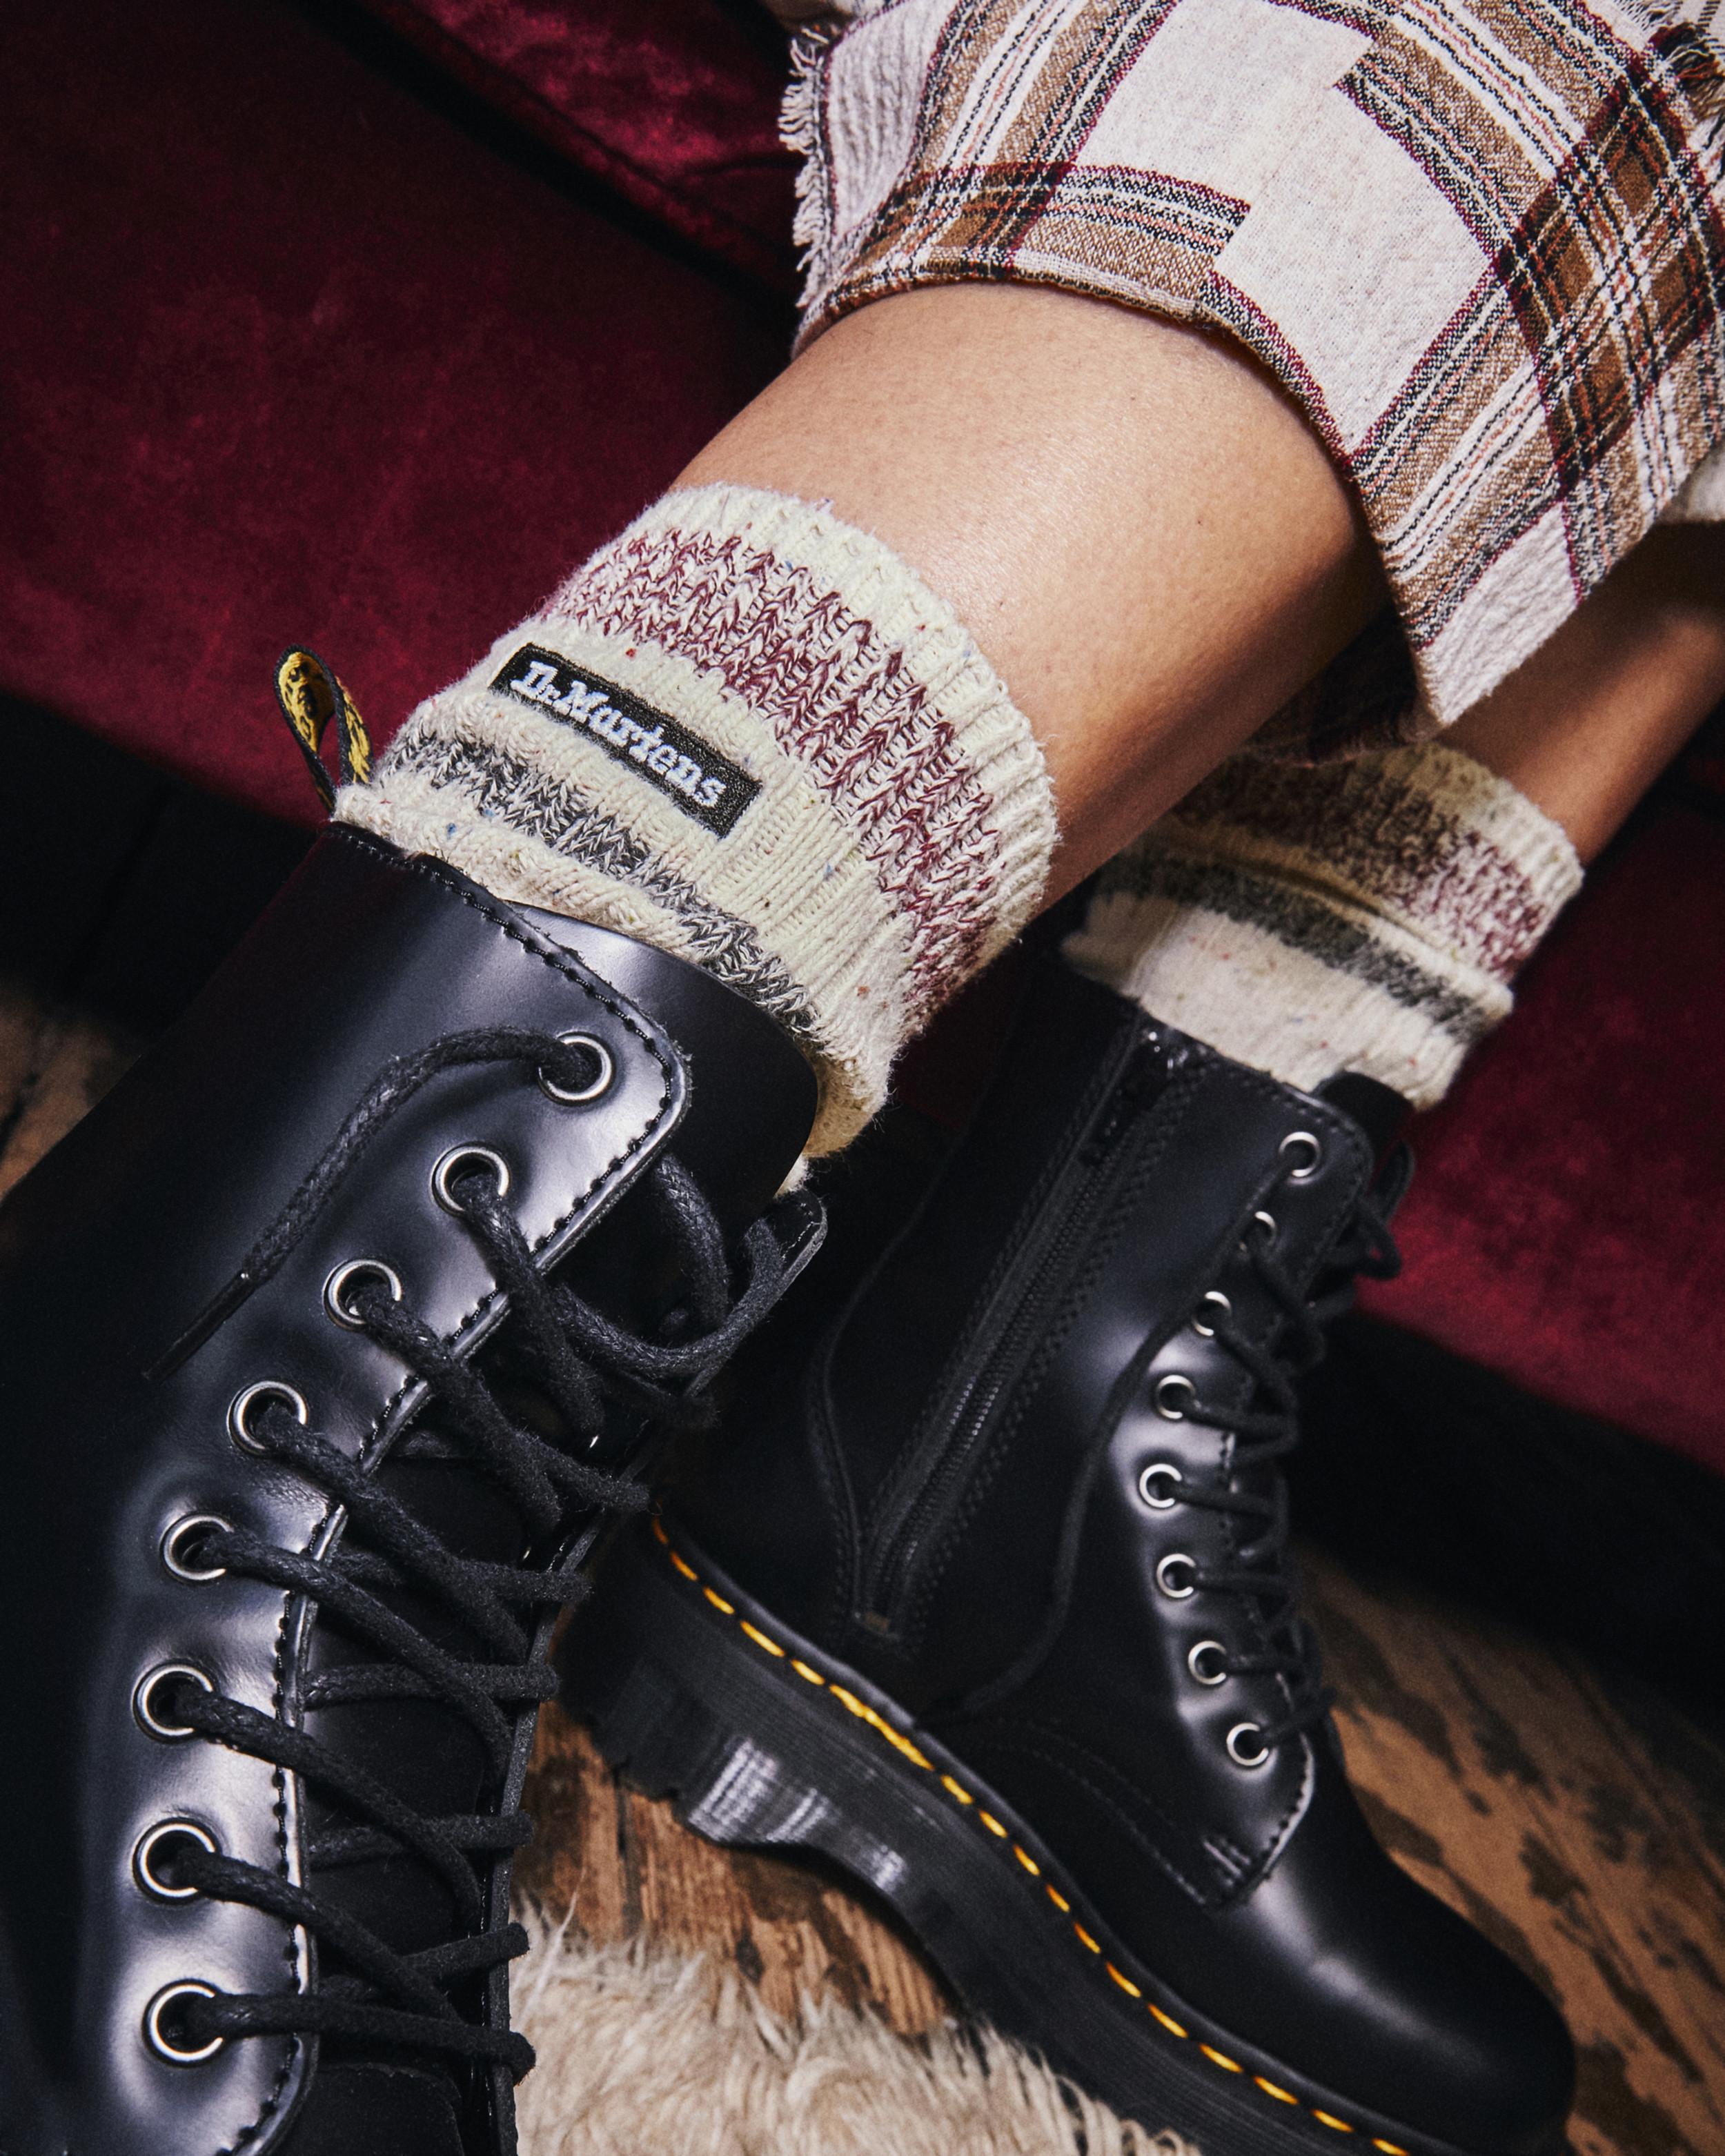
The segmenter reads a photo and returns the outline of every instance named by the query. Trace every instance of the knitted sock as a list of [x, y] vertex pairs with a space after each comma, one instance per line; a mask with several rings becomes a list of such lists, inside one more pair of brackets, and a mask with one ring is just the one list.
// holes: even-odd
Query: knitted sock
[[343, 789], [336, 813], [403, 848], [439, 855], [498, 896], [621, 931], [701, 966], [771, 1012], [805, 1048], [822, 1081], [814, 1152], [842, 1145], [880, 1103], [893, 1055], [941, 1001], [1014, 935], [1035, 910], [1055, 831], [1042, 757], [1024, 720], [954, 613], [885, 545], [819, 507], [778, 495], [716, 485], [669, 495], [572, 575], [536, 614], [501, 639], [470, 675], [415, 711], [366, 786]]
[[1566, 834], [1517, 790], [1471, 758], [1435, 742], [1364, 754], [1348, 762], [1296, 768], [1240, 758], [1224, 767], [1102, 871], [1084, 925], [1063, 946], [1070, 963], [1227, 1055], [1307, 1090], [1343, 1070], [1374, 1077], [1421, 1107], [1442, 1097], [1467, 1050], [1509, 1012], [1511, 979], [1581, 880], [1580, 865]]

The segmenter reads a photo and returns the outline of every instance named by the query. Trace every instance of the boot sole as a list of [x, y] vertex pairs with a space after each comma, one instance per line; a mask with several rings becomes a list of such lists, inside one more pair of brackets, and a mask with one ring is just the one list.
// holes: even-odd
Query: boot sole
[[1025, 1821], [875, 1686], [804, 1641], [732, 1584], [684, 1537], [657, 1522], [620, 1537], [562, 1651], [563, 1699], [592, 1728], [602, 1755], [649, 1795], [671, 1798], [682, 1823], [720, 1845], [816, 1851], [887, 1900], [970, 2013], [1017, 2039], [1071, 2080], [1154, 2133], [1173, 2129], [1210, 2156], [1299, 2156], [1351, 2146], [1384, 2156], [1468, 2156], [1457, 2145], [1413, 2133], [1304, 2080], [1185, 2007], [1118, 1943]]

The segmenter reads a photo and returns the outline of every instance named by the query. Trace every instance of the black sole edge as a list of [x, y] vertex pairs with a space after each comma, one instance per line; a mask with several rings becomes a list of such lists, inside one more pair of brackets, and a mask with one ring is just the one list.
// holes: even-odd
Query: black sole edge
[[1055, 2069], [1153, 2133], [1176, 2131], [1212, 2156], [1301, 2156], [1349, 2147], [1379, 2156], [1466, 2156], [1463, 2151], [1363, 2117], [1355, 2107], [1281, 2087], [1274, 2062], [1253, 2058], [1220, 2031], [1201, 2030], [1152, 2003], [1147, 1974], [1109, 1943], [1027, 1829], [869, 1685], [803, 1642], [657, 1523], [621, 1538], [562, 1648], [563, 1698], [591, 1726], [602, 1755], [650, 1795], [671, 1798], [682, 1823], [721, 1845], [815, 1851], [860, 1880], [891, 1903], [968, 2010], [1045, 2057]]

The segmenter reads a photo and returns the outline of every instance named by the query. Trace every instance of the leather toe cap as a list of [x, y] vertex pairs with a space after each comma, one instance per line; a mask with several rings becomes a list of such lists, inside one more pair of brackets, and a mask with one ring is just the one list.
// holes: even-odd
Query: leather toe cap
[[1562, 2016], [1535, 1982], [1481, 1932], [1410, 1878], [1378, 1847], [1348, 1790], [1332, 1785], [1295, 1834], [1281, 1860], [1243, 1902], [1219, 1918], [1219, 1932], [1235, 1935], [1235, 1966], [1249, 1974], [1241, 2003], [1247, 2028], [1312, 2076], [1404, 2126], [1478, 2156], [1544, 2156], [1561, 2147], [1575, 2083], [1574, 2048]]

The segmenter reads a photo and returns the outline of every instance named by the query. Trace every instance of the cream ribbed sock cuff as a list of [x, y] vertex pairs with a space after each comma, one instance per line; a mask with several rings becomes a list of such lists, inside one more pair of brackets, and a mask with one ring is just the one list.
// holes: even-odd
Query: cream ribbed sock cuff
[[1021, 928], [1040, 898], [1055, 830], [1042, 757], [1022, 716], [952, 609], [884, 544], [818, 506], [778, 495], [718, 485], [669, 495], [578, 571], [538, 613], [501, 639], [470, 675], [416, 710], [366, 787], [343, 790], [336, 813], [402, 847], [448, 860], [497, 896], [614, 928], [701, 965], [773, 1013], [806, 1049], [822, 1081], [813, 1152], [842, 1145], [881, 1102], [893, 1055], [936, 1006]]
[[1467, 1050], [1509, 1012], [1511, 979], [1581, 881], [1580, 865], [1565, 833], [1517, 789], [1471, 758], [1435, 742], [1364, 754], [1347, 763], [1293, 768], [1242, 759], [1225, 766], [1103, 871], [1085, 923], [1064, 945], [1070, 963], [1222, 1052], [1307, 1090], [1342, 1070], [1372, 1076], [1424, 1107], [1442, 1097]]

